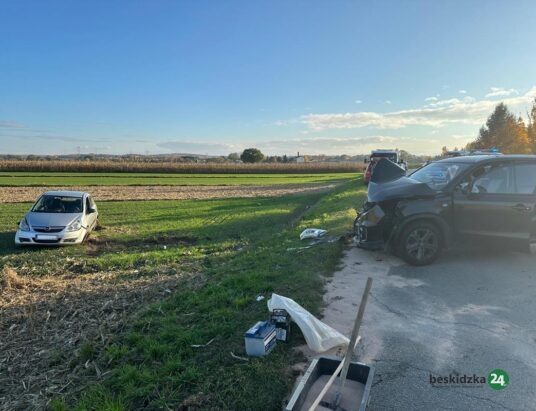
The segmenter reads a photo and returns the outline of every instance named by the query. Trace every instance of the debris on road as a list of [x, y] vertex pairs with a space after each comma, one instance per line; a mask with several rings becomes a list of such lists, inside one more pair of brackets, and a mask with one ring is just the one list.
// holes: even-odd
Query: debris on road
[[266, 355], [270, 353], [276, 345], [276, 330], [275, 325], [267, 321], [259, 321], [244, 334], [245, 343], [245, 347], [247, 355], [257, 357]]
[[205, 344], [192, 344], [191, 347], [194, 348], [201, 348], [206, 347], [212, 343], [215, 339], [216, 338], [213, 338]]
[[230, 354], [232, 358], [248, 362], [250, 360], [247, 358], [235, 355], [233, 352], [230, 352]]
[[313, 239], [319, 238], [327, 233], [327, 230], [320, 229], [316, 228], [308, 228], [303, 231], [300, 235], [300, 240], [308, 239], [312, 238]]
[[301, 330], [310, 349], [316, 353], [324, 352], [334, 347], [341, 345], [348, 345], [349, 339], [336, 330], [319, 320], [292, 299], [273, 293], [271, 298], [267, 302], [269, 311], [273, 311], [277, 309], [284, 309], [289, 313], [292, 319], [298, 326]]

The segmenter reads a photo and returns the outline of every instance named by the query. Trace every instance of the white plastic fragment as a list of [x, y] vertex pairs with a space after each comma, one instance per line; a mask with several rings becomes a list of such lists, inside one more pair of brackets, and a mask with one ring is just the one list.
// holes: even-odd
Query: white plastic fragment
[[206, 347], [212, 343], [215, 339], [216, 338], [213, 338], [205, 344], [194, 344], [190, 346], [193, 348], [199, 348]]
[[326, 234], [327, 230], [320, 229], [314, 228], [308, 228], [303, 231], [300, 235], [300, 240], [311, 238], [318, 238]]
[[326, 324], [319, 320], [293, 300], [289, 298], [273, 293], [271, 298], [267, 302], [268, 308], [271, 312], [275, 309], [285, 309], [290, 315], [292, 319], [298, 326], [301, 330], [310, 349], [315, 352], [320, 353], [337, 346], [349, 344], [349, 339], [342, 334]]

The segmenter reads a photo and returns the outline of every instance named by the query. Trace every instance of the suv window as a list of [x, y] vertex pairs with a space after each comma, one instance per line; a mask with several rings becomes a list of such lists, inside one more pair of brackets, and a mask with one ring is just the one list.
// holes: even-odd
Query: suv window
[[519, 194], [536, 194], [536, 164], [531, 164], [528, 163], [524, 164], [517, 164], [514, 166], [516, 182], [516, 188], [515, 192]]
[[515, 189], [513, 175], [513, 169], [511, 165], [501, 164], [491, 164], [478, 168], [474, 171], [471, 174], [465, 182], [469, 184], [471, 192], [476, 193], [503, 194], [515, 193]]

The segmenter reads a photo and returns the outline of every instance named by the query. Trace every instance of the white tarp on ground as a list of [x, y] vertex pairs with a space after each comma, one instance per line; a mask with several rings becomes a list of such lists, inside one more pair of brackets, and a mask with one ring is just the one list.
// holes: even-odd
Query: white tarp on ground
[[310, 349], [315, 352], [320, 353], [340, 345], [349, 345], [349, 339], [331, 327], [319, 320], [292, 299], [273, 293], [271, 298], [267, 302], [268, 308], [271, 312], [275, 309], [284, 309], [289, 313], [293, 320], [301, 330]]
[[313, 238], [311, 239], [314, 239], [319, 238], [326, 234], [327, 230], [320, 229], [314, 228], [310, 228], [303, 230], [301, 234], [300, 235], [300, 240]]

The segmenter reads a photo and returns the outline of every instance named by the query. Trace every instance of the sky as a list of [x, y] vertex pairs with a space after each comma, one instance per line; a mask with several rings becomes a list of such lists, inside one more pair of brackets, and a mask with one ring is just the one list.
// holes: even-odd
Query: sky
[[536, 96], [536, 55], [533, 42], [536, 37], [536, 4], [533, 0], [365, 1], [334, 0], [152, 1], [0, 0], [0, 154], [134, 154], [188, 153], [224, 155], [256, 146], [266, 155], [365, 154], [376, 148], [400, 148], [416, 154], [439, 154], [442, 146], [459, 147], [474, 139], [498, 102], [505, 102], [513, 113], [525, 117]]

